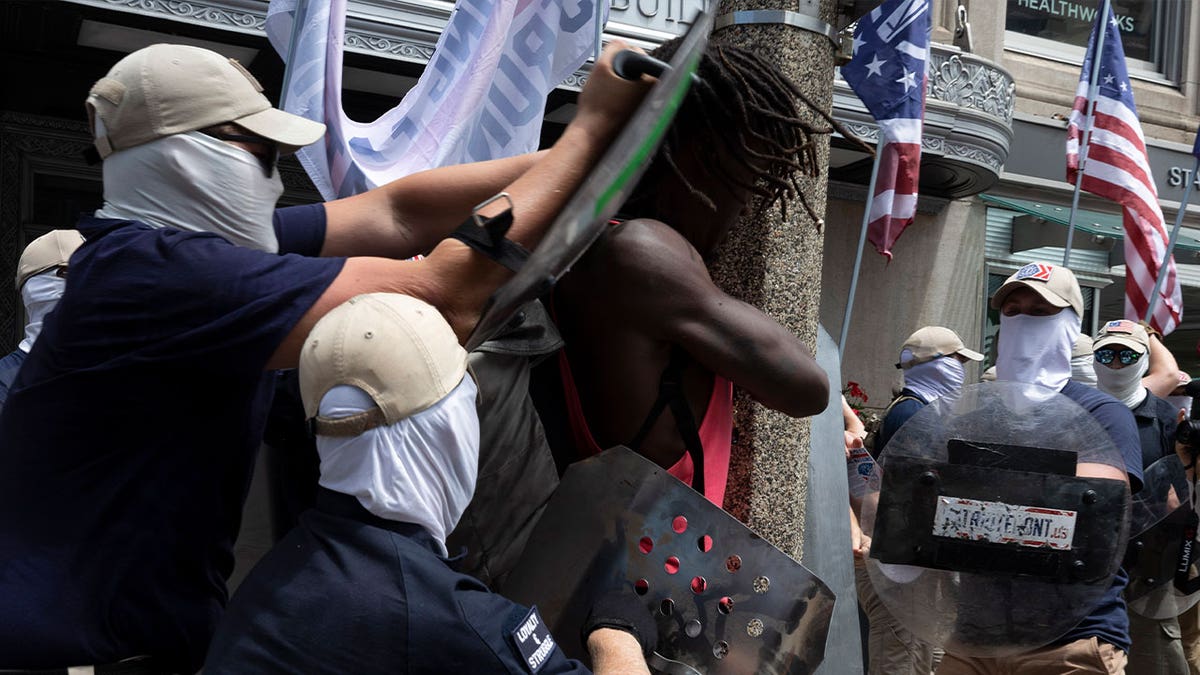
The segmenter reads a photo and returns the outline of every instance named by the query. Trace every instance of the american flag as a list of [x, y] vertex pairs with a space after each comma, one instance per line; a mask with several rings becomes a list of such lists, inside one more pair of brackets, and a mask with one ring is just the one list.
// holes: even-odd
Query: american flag
[[905, 228], [913, 222], [917, 201], [926, 72], [929, 52], [931, 23], [929, 0], [888, 0], [858, 21], [854, 34], [854, 52], [852, 60], [841, 68], [841, 74], [879, 124], [879, 166], [869, 218], [868, 238], [879, 253], [892, 259], [891, 247]]
[[[1068, 126], [1067, 155], [1067, 180], [1074, 184], [1079, 166], [1081, 141], [1087, 113], [1089, 82], [1094, 64], [1099, 67], [1098, 86], [1090, 136], [1087, 144], [1081, 189], [1115, 201], [1123, 205], [1124, 249], [1126, 268], [1126, 291], [1125, 316], [1136, 321], [1144, 317], [1169, 242], [1126, 67], [1117, 21], [1110, 8], [1107, 15], [1099, 13], [1090, 38]], [[1168, 268], [1150, 324], [1165, 335], [1175, 329], [1182, 316], [1182, 298], [1174, 261], [1167, 259]], [[1102, 54], [1097, 58], [1095, 47], [1101, 29], [1105, 30]]]

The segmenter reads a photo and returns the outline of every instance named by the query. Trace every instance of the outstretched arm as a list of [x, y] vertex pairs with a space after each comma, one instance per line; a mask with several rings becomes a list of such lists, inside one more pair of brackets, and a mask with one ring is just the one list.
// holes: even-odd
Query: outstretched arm
[[[314, 324], [330, 310], [356, 295], [374, 292], [391, 292], [411, 295], [439, 308], [462, 341], [470, 334], [489, 295], [512, 275], [509, 271], [456, 240], [442, 240], [424, 260], [414, 262], [375, 258], [349, 258], [338, 276], [290, 332], [271, 359], [268, 369], [294, 367], [304, 340]], [[532, 249], [605, 150], [646, 91], [646, 84], [624, 81], [614, 74], [610, 65], [615, 52], [628, 46], [615, 40], [606, 49], [579, 98], [579, 112], [555, 145], [533, 166], [505, 188], [512, 201], [513, 223], [507, 237]], [[485, 216], [496, 216], [508, 205], [501, 199], [480, 212]]]
[[364, 193], [326, 203], [327, 229], [321, 255], [326, 256], [374, 256], [402, 259], [429, 252], [446, 236], [469, 217], [472, 208], [503, 189], [531, 168], [546, 152], [494, 160], [444, 167], [416, 173]]

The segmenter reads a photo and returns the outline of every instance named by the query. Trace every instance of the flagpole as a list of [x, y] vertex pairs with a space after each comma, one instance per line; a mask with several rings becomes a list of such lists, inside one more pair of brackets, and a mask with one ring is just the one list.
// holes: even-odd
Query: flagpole
[[882, 128], [880, 128], [878, 141], [869, 182], [862, 220], [860, 234], [851, 280], [847, 303], [842, 322], [838, 344], [840, 358], [844, 355], [862, 260], [864, 253], [877, 179], [879, 171], [884, 141]]
[[1192, 180], [1187, 181], [1166, 251], [1162, 260], [1153, 291], [1148, 301], [1148, 305], [1143, 321], [1149, 326], [1163, 284], [1166, 276], [1171, 258], [1188, 204], [1195, 177], [1200, 174], [1200, 157], [1197, 157], [1192, 174]]
[[1062, 266], [1069, 268], [1075, 222], [1087, 157], [1087, 151], [1093, 124], [1095, 102], [1098, 96], [1098, 87], [1100, 68], [1107, 28], [1108, 18], [1111, 12], [1111, 0], [1102, 0], [1102, 26], [1098, 33], [1095, 52], [1093, 51], [1086, 109], [1085, 124], [1081, 141], [1072, 202], [1069, 218], [1068, 230]]
[[308, 0], [297, 0], [293, 15], [293, 23], [290, 41], [289, 41], [287, 58], [284, 71], [279, 102], [280, 109], [285, 109], [289, 92], [290, 74], [294, 67], [295, 58], [298, 44], [302, 30], [302, 19], [307, 13]]

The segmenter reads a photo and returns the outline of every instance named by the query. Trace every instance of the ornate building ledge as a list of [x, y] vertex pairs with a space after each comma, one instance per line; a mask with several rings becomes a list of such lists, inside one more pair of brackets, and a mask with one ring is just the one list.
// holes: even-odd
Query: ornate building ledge
[[[959, 198], [983, 192], [996, 183], [1007, 159], [1013, 136], [1012, 121], [1015, 99], [1014, 82], [1010, 74], [987, 59], [961, 52], [957, 48], [934, 43], [926, 87], [926, 112], [922, 145], [921, 192], [952, 198]], [[878, 129], [873, 119], [847, 84], [839, 78], [835, 83], [833, 115], [853, 133], [870, 142], [878, 141]], [[831, 177], [864, 183], [870, 171], [870, 160], [864, 159], [847, 163], [831, 172]]]

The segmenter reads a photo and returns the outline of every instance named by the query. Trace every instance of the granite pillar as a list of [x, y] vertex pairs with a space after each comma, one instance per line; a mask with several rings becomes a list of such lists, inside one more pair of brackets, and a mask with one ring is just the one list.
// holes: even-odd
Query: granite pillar
[[[742, 219], [712, 268], [713, 278], [726, 292], [763, 310], [816, 349], [822, 262], [822, 231], [796, 202], [783, 212], [777, 205], [756, 218]], [[725, 508], [781, 549], [800, 560], [805, 521], [810, 430], [808, 420], [797, 420], [754, 403], [744, 392], [738, 391], [735, 400], [734, 450]], [[756, 52], [773, 62], [804, 91], [806, 96], [827, 113], [831, 109], [834, 71], [834, 47], [826, 37], [791, 26], [775, 24], [745, 24], [719, 29], [713, 37]], [[748, 10], [786, 10], [813, 15], [830, 24], [835, 24], [835, 0], [799, 0], [765, 0], [722, 0], [716, 15]], [[819, 177], [803, 180], [800, 184], [815, 212], [823, 215], [826, 203], [828, 138], [819, 136], [818, 160], [822, 169]], [[836, 374], [831, 377], [831, 388], [840, 389]]]

